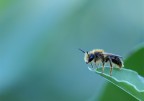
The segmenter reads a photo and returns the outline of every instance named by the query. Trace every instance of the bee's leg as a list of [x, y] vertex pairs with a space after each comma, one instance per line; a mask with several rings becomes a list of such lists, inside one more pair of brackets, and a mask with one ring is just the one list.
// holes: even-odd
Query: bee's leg
[[104, 67], [105, 63], [106, 62], [102, 61], [102, 73], [104, 73]]
[[94, 64], [97, 70], [98, 67], [96, 61], [96, 59], [94, 59]]
[[95, 70], [92, 63], [89, 64], [92, 66], [89, 67], [88, 65], [88, 69], [91, 71], [94, 71]]
[[102, 73], [104, 73], [104, 71], [105, 59], [103, 55], [101, 56], [102, 66]]
[[102, 67], [101, 66], [100, 62], [98, 65], [97, 63], [98, 67]]
[[97, 71], [98, 67], [96, 63], [95, 62], [95, 66], [94, 66]]
[[93, 68], [92, 62], [91, 64], [92, 68]]
[[113, 65], [112, 67], [112, 61], [110, 57], [107, 58], [109, 58], [110, 66], [110, 77], [112, 74]]

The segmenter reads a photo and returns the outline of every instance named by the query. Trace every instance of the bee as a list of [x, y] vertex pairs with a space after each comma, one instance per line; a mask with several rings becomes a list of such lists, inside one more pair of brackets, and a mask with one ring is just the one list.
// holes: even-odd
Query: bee
[[87, 50], [86, 52], [81, 49], [78, 50], [82, 51], [85, 55], [84, 56], [84, 60], [86, 64], [91, 64], [92, 67], [94, 66], [92, 64], [95, 63], [93, 64], [98, 65], [102, 64], [102, 73], [104, 73], [104, 69], [105, 63], [109, 62], [110, 66], [110, 77], [112, 74], [113, 67], [115, 64], [117, 68], [118, 67], [120, 70], [123, 66], [124, 68], [123, 61], [121, 59], [122, 57], [121, 56], [110, 53], [108, 53], [101, 49], [95, 49], [91, 51], [88, 52]]

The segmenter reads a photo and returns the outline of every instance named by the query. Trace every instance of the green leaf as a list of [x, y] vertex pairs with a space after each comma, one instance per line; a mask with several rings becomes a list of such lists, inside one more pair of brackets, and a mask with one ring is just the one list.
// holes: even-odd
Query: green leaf
[[139, 100], [144, 100], [144, 78], [139, 75], [138, 74], [138, 73], [129, 69], [125, 69], [123, 68], [120, 70], [116, 68], [113, 69], [112, 76], [110, 76], [109, 70], [110, 70], [109, 68], [105, 68], [105, 69], [104, 73], [101, 73], [102, 68], [100, 68], [96, 70], [96, 74], [97, 73], [102, 76], [107, 80], [123, 90], [134, 97]]
[[[124, 62], [125, 68], [134, 70], [135, 71], [140, 75], [144, 76], [143, 67], [143, 61], [140, 61], [144, 59], [144, 49], [143, 45], [139, 45], [141, 46], [137, 48], [129, 54], [129, 55], [125, 60]], [[138, 101], [132, 97], [132, 96], [120, 89], [120, 88], [109, 82], [108, 81], [104, 90], [99, 99], [101, 100], [99, 101], [106, 101], [107, 99], [113, 101], [118, 100], [116, 101], [121, 101], [126, 99], [132, 101]], [[113, 94], [109, 93], [110, 91], [112, 92], [116, 92]], [[117, 97], [112, 97], [115, 96]], [[104, 96], [106, 97], [103, 97]]]
[[137, 71], [140, 75], [144, 76], [144, 67], [143, 69], [144, 65], [144, 60], [143, 62], [144, 58], [144, 47], [139, 47], [139, 48], [132, 52], [126, 60], [125, 59], [124, 65], [127, 67], [132, 67], [127, 69], [131, 69]]

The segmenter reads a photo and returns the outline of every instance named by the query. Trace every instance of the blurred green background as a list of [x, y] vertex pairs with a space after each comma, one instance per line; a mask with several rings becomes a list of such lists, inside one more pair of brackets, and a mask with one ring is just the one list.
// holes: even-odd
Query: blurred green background
[[[144, 42], [144, 0], [0, 0], [0, 101], [93, 101], [97, 101], [102, 100], [103, 95], [107, 82], [105, 79], [94, 73], [88, 70], [86, 65], [83, 60], [83, 54], [77, 49], [80, 48], [87, 50], [91, 50], [95, 48], [101, 48], [109, 52], [121, 55], [125, 59], [132, 51], [136, 47], [140, 44]], [[108, 97], [109, 98], [114, 97], [113, 94]], [[131, 99], [135, 100], [131, 96], [127, 96]], [[124, 94], [129, 95], [124, 92], [122, 91]], [[115, 93], [117, 92], [110, 92]]]

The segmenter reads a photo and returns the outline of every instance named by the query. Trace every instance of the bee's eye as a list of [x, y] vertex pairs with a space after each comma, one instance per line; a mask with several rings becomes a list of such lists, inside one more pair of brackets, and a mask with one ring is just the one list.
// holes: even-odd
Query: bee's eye
[[94, 59], [94, 55], [92, 53], [89, 57], [89, 62], [90, 62]]

